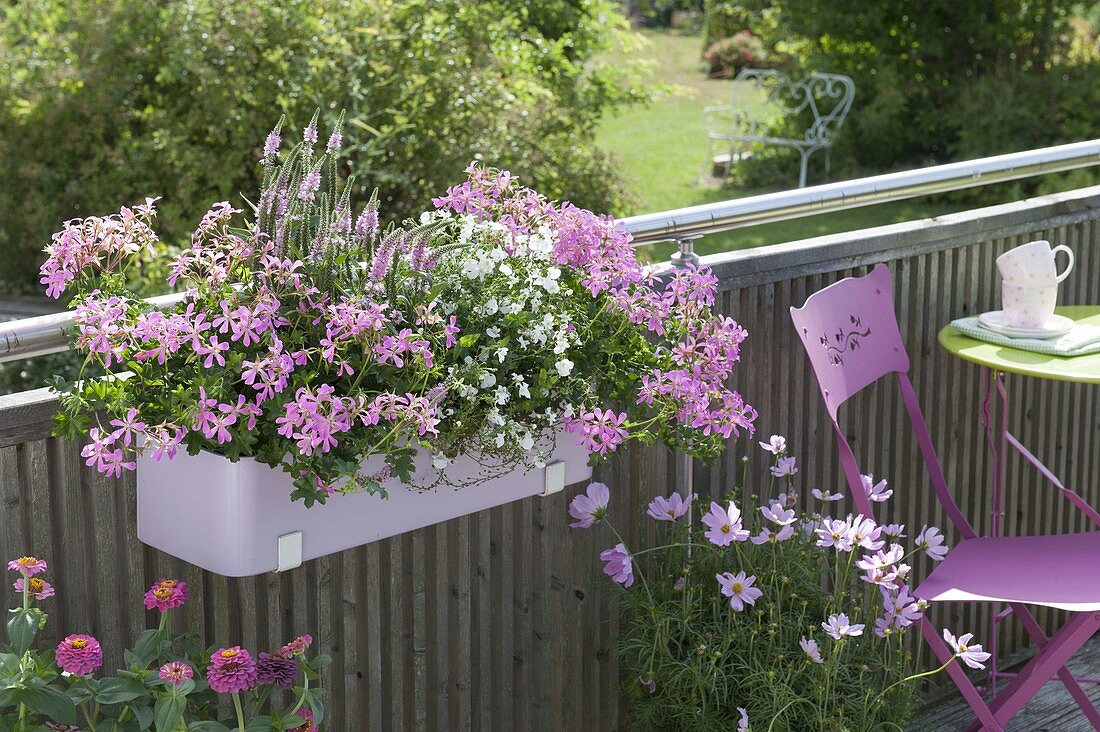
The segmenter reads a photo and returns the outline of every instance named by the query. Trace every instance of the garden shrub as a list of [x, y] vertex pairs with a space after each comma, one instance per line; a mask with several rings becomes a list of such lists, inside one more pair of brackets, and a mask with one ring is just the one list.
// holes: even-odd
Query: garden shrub
[[743, 30], [730, 37], [719, 40], [710, 45], [702, 55], [709, 68], [709, 72], [712, 77], [733, 78], [742, 68], [771, 68], [773, 65], [769, 55], [762, 42], [748, 30]]
[[258, 189], [256, 144], [279, 113], [305, 119], [321, 104], [327, 118], [346, 108], [349, 150], [362, 190], [382, 188], [386, 208], [399, 218], [426, 205], [430, 192], [457, 178], [472, 157], [510, 168], [550, 195], [603, 211], [617, 210], [622, 189], [607, 160], [593, 145], [594, 128], [606, 107], [637, 95], [623, 70], [594, 62], [596, 56], [616, 44], [625, 23], [610, 0], [541, 0], [529, 3], [410, 0], [405, 2], [322, 0], [256, 3], [245, 0], [171, 0], [151, 5], [115, 0], [30, 0], [10, 6], [0, 20], [0, 162], [0, 246], [9, 259], [0, 273], [3, 289], [32, 289], [42, 247], [63, 220], [138, 202], [151, 190], [159, 195], [163, 240], [183, 244], [210, 199], [243, 203], [241, 193]]

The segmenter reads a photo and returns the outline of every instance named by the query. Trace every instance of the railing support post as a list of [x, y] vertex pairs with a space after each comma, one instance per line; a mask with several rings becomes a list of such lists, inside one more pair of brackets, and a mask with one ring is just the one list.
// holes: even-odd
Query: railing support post
[[697, 267], [699, 263], [699, 257], [694, 250], [694, 240], [702, 236], [696, 236], [681, 238], [675, 240], [678, 246], [678, 251], [671, 256], [671, 262], [674, 267]]

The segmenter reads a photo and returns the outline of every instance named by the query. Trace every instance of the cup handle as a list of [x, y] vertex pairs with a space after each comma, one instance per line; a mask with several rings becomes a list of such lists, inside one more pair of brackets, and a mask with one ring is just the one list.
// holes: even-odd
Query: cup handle
[[1065, 270], [1056, 276], [1055, 280], [1056, 284], [1062, 282], [1069, 274], [1073, 268], [1075, 261], [1072, 249], [1065, 245], [1059, 245], [1052, 250], [1052, 254], [1056, 257], [1058, 252], [1062, 251], [1067, 254], [1069, 261], [1068, 265]]

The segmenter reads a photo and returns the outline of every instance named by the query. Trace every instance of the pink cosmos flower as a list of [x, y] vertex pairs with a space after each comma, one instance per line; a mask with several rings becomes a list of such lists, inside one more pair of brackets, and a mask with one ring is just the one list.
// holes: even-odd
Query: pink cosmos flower
[[918, 548], [934, 561], [938, 562], [943, 560], [948, 552], [948, 548], [942, 533], [938, 528], [929, 526], [924, 526], [915, 540]]
[[598, 522], [605, 517], [610, 497], [609, 487], [605, 484], [600, 482], [593, 482], [587, 487], [586, 492], [574, 497], [569, 506], [569, 513], [576, 521], [569, 525], [574, 528], [588, 528]]
[[882, 526], [882, 535], [891, 539], [898, 539], [906, 537], [904, 524], [892, 523], [894, 524], [887, 524]]
[[146, 608], [150, 610], [155, 608], [162, 613], [181, 606], [185, 603], [188, 597], [187, 583], [174, 579], [162, 579], [153, 585], [144, 595], [144, 603]]
[[256, 685], [257, 677], [256, 665], [248, 651], [237, 646], [220, 649], [214, 653], [207, 671], [207, 679], [211, 689], [219, 693], [238, 693], [252, 688]]
[[717, 574], [716, 578], [720, 585], [722, 594], [730, 598], [730, 607], [735, 611], [743, 611], [746, 604], [754, 605], [756, 600], [762, 596], [764, 592], [752, 586], [756, 580], [756, 576], [748, 576], [742, 571], [735, 575], [729, 572]]
[[29, 578], [20, 577], [13, 585], [16, 592], [23, 594], [25, 586], [29, 594], [39, 600], [43, 600], [54, 595], [55, 591], [51, 584], [37, 577]]
[[815, 640], [802, 637], [800, 640], [800, 646], [803, 651], [811, 662], [819, 664], [823, 663], [818, 644]]
[[667, 499], [661, 496], [656, 496], [648, 506], [647, 514], [654, 519], [661, 521], [674, 521], [678, 518], [684, 516], [690, 508], [691, 502], [695, 497], [693, 493], [686, 499], [682, 498], [679, 494], [674, 492]]
[[628, 587], [632, 586], [634, 579], [632, 563], [632, 558], [623, 544], [619, 543], [615, 547], [603, 551], [600, 555], [600, 560], [607, 563], [603, 570], [614, 581]]
[[159, 677], [167, 683], [173, 686], [180, 686], [185, 681], [193, 678], [194, 672], [191, 666], [185, 663], [177, 661], [173, 661], [163, 665], [159, 670]]
[[103, 664], [103, 652], [99, 643], [94, 637], [83, 634], [73, 634], [65, 638], [56, 648], [55, 656], [58, 667], [62, 670], [78, 676], [83, 676], [92, 673]]
[[811, 494], [818, 500], [824, 502], [840, 501], [844, 496], [840, 493], [833, 493], [827, 489], [823, 490], [815, 488], [816, 489], [812, 489]]
[[863, 486], [870, 501], [877, 502], [884, 502], [892, 496], [893, 490], [887, 490], [887, 480], [881, 480], [877, 483], [874, 483], [873, 474], [870, 474], [861, 476]]
[[656, 693], [657, 687], [655, 680], [651, 678], [647, 677], [639, 677], [639, 682], [642, 687], [646, 689], [649, 694], [652, 694]]
[[771, 542], [776, 543], [788, 540], [794, 535], [794, 527], [790, 525], [786, 525], [781, 527], [778, 531], [770, 527], [764, 527], [758, 535], [753, 536], [750, 540], [754, 545], [760, 545]]
[[735, 541], [744, 541], [749, 538], [749, 531], [744, 529], [741, 522], [741, 512], [731, 500], [727, 509], [723, 509], [719, 504], [712, 501], [710, 511], [702, 517], [702, 522], [710, 528], [705, 535], [715, 546], [727, 546]]
[[24, 556], [11, 561], [7, 565], [9, 570], [19, 571], [26, 577], [30, 577], [42, 572], [46, 571], [47, 567], [46, 561], [33, 556]]
[[850, 538], [853, 546], [858, 546], [871, 551], [878, 551], [885, 543], [880, 539], [882, 528], [877, 526], [873, 519], [863, 517], [861, 513], [851, 520]]
[[771, 474], [776, 477], [788, 477], [792, 476], [798, 472], [796, 465], [796, 458], [793, 456], [779, 457], [775, 465], [770, 468]]
[[852, 550], [851, 527], [850, 522], [837, 519], [824, 518], [821, 522], [821, 526], [814, 531], [819, 538], [815, 545], [824, 548], [833, 548], [844, 553]]
[[821, 626], [828, 635], [836, 640], [841, 640], [845, 637], [852, 636], [852, 637], [861, 635], [865, 626], [862, 624], [851, 624], [847, 615], [843, 613], [830, 615], [827, 621], [822, 623]]
[[742, 707], [737, 707], [737, 711], [740, 716], [737, 727], [737, 732], [748, 732], [749, 722], [749, 718], [746, 709]]
[[973, 637], [973, 633], [967, 633], [956, 639], [954, 635], [944, 628], [943, 636], [946, 643], [953, 649], [955, 656], [972, 669], [985, 669], [984, 662], [990, 658], [991, 654], [984, 651], [980, 644], [970, 645], [970, 641]]
[[768, 442], [759, 442], [760, 447], [764, 450], [776, 456], [782, 455], [786, 450], [787, 445], [785, 437], [778, 435], [772, 435]]
[[781, 526], [785, 526], [794, 523], [796, 516], [794, 510], [786, 508], [777, 501], [766, 507], [760, 507], [761, 512], [765, 518], [774, 523]]

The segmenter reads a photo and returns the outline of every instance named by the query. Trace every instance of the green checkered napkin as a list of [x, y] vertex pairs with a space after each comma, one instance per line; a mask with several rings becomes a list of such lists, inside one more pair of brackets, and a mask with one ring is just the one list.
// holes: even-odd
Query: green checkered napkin
[[1066, 334], [1058, 338], [1044, 339], [1014, 338], [989, 330], [980, 325], [978, 316], [952, 320], [951, 326], [968, 336], [995, 344], [1050, 355], [1066, 357], [1100, 353], [1100, 326], [1078, 323]]

